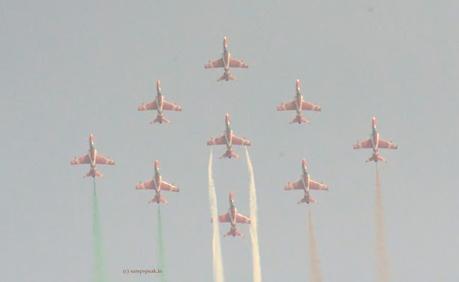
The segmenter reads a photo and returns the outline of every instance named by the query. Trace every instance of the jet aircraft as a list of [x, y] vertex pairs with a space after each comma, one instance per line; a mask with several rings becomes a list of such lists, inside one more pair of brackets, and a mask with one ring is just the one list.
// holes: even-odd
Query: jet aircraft
[[252, 144], [249, 140], [236, 136], [233, 132], [231, 128], [230, 121], [230, 117], [228, 113], [225, 116], [225, 123], [226, 129], [223, 135], [219, 137], [213, 138], [210, 139], [207, 143], [207, 145], [226, 145], [227, 150], [226, 151], [221, 157], [221, 158], [226, 157], [231, 159], [232, 158], [239, 158], [239, 157], [232, 149], [232, 145], [241, 145], [248, 146]]
[[229, 53], [228, 44], [228, 40], [226, 36], [225, 36], [223, 40], [223, 51], [222, 58], [211, 61], [210, 61], [204, 66], [206, 69], [211, 68], [224, 68], [224, 72], [223, 75], [216, 81], [226, 80], [224, 81], [234, 80], [235, 78], [230, 72], [230, 68], [248, 68], [248, 65], [244, 62], [243, 61], [238, 59], [232, 58], [230, 51]]
[[166, 204], [168, 199], [161, 195], [161, 191], [179, 192], [179, 188], [174, 185], [170, 184], [163, 180], [160, 174], [159, 168], [160, 164], [158, 159], [154, 163], [154, 178], [150, 180], [144, 182], [140, 182], [136, 185], [136, 189], [143, 190], [155, 190], [155, 196], [150, 202], [159, 204], [163, 203]]
[[300, 179], [296, 182], [288, 182], [284, 189], [284, 190], [288, 191], [293, 190], [304, 190], [304, 197], [297, 204], [304, 203], [315, 203], [316, 201], [310, 194], [310, 190], [328, 190], [328, 185], [312, 180], [308, 172], [307, 163], [303, 158], [302, 163], [302, 175]]
[[302, 111], [306, 110], [311, 111], [321, 111], [321, 107], [306, 101], [305, 102], [303, 96], [301, 93], [300, 80], [296, 80], [296, 94], [295, 99], [291, 101], [286, 103], [282, 103], [277, 107], [277, 111], [287, 111], [292, 110], [296, 111], [296, 115], [294, 119], [289, 123], [299, 123], [297, 124], [306, 123], [310, 122], [303, 116]]
[[353, 149], [372, 148], [373, 152], [372, 156], [365, 162], [375, 161], [373, 162], [384, 161], [386, 160], [380, 155], [379, 149], [396, 149], [399, 147], [391, 141], [387, 141], [380, 138], [380, 135], [376, 128], [376, 117], [372, 117], [372, 132], [369, 139], [358, 142], [353, 145]]
[[181, 106], [167, 101], [166, 100], [162, 94], [160, 83], [160, 80], [157, 80], [156, 83], [157, 95], [154, 101], [153, 101], [149, 103], [143, 103], [138, 107], [138, 111], [156, 110], [157, 111], [157, 115], [155, 119], [151, 122], [149, 123], [169, 123], [170, 121], [164, 117], [164, 111], [182, 111], [182, 110]]
[[94, 178], [104, 176], [101, 172], [96, 169], [96, 164], [109, 165], [114, 165], [115, 163], [113, 160], [98, 153], [98, 152], [95, 148], [94, 142], [95, 138], [93, 134], [89, 134], [89, 149], [88, 154], [79, 157], [75, 157], [70, 163], [71, 165], [88, 164], [90, 165], [90, 171], [84, 176], [88, 177], [90, 176]]
[[242, 235], [237, 228], [236, 224], [239, 223], [246, 224], [250, 224], [251, 222], [250, 218], [246, 216], [239, 213], [238, 212], [235, 206], [234, 201], [234, 193], [230, 192], [229, 195], [229, 203], [230, 207], [227, 213], [219, 216], [218, 219], [220, 223], [228, 223], [232, 224], [230, 230], [223, 236], [231, 236], [235, 237], [238, 236], [242, 236]]

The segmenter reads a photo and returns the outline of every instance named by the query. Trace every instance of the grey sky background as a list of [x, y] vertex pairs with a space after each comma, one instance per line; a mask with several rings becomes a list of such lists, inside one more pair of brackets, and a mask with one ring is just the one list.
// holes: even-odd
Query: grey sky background
[[[264, 281], [306, 281], [308, 270], [306, 220], [309, 208], [313, 213], [324, 281], [375, 281], [374, 216], [375, 165], [364, 163], [371, 151], [352, 151], [352, 143], [369, 136], [371, 115], [376, 115], [381, 136], [399, 144], [399, 150], [382, 152], [389, 162], [381, 167], [387, 243], [393, 281], [459, 281], [459, 224], [457, 220], [459, 197], [457, 174], [458, 145], [459, 3], [454, 1], [184, 1], [0, 1], [0, 100], [2, 173], [1, 261], [3, 281], [90, 281], [92, 270], [91, 180], [82, 178], [89, 167], [70, 167], [69, 160], [86, 152], [89, 132], [95, 133], [97, 150], [118, 162], [115, 167], [99, 167], [105, 176], [98, 183], [106, 266], [110, 281], [147, 281], [146, 277], [121, 274], [124, 268], [151, 268], [157, 266], [154, 223], [157, 206], [147, 204], [154, 193], [134, 190], [137, 181], [152, 178], [152, 160], [160, 159], [163, 178], [180, 186], [180, 193], [166, 195], [170, 204], [163, 208], [167, 265], [169, 281], [212, 281], [211, 230], [207, 190], [208, 137], [222, 134], [224, 113], [231, 113], [235, 133], [253, 140], [250, 152], [254, 166], [259, 202], [259, 238]], [[226, 212], [228, 192], [235, 191], [238, 210], [248, 215], [248, 175], [242, 148], [238, 150], [241, 160], [214, 160], [219, 213]], [[222, 244], [226, 281], [251, 281], [250, 239], [247, 235], [244, 239], [222, 238]], [[303, 193], [282, 191], [286, 182], [300, 177], [300, 159], [307, 158], [313, 178], [329, 184], [330, 192], [312, 194], [319, 202], [311, 206], [296, 205]], [[304, 99], [322, 105], [322, 113], [305, 113], [312, 123], [305, 126], [289, 125], [295, 113], [275, 112], [276, 104], [293, 99], [295, 79], [302, 79]], [[173, 123], [167, 126], [149, 125], [155, 113], [136, 112], [137, 105], [155, 98], [154, 80], [160, 79], [166, 99], [183, 105], [182, 113], [166, 113]], [[228, 35], [232, 56], [243, 59], [251, 66], [246, 70], [234, 70], [237, 81], [216, 83], [222, 70], [203, 70], [206, 61], [220, 57], [223, 35]], [[214, 157], [223, 154], [224, 148], [214, 148]], [[240, 230], [248, 235], [248, 227], [242, 226]]]

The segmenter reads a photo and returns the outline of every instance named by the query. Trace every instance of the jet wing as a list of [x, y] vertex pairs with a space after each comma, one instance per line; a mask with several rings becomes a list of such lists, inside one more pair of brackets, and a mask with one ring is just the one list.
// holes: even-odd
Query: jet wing
[[313, 180], [310, 180], [309, 183], [309, 188], [315, 190], [328, 190], [328, 186], [325, 184], [317, 182]]
[[207, 143], [207, 145], [221, 145], [226, 144], [226, 140], [224, 135], [220, 136], [222, 137], [211, 138]]
[[164, 181], [162, 181], [160, 187], [161, 190], [173, 192], [179, 192], [179, 189], [175, 186], [171, 184]]
[[397, 145], [389, 141], [383, 140], [384, 139], [379, 139], [378, 147], [380, 148], [387, 149], [397, 149], [398, 147]]
[[164, 110], [173, 111], [180, 111], [182, 110], [181, 106], [178, 105], [171, 102], [165, 101], [163, 101], [163, 108]]
[[304, 185], [302, 180], [300, 179], [299, 181], [295, 182], [288, 182], [284, 189], [285, 190], [301, 190], [305, 189]]
[[281, 103], [278, 107], [277, 105], [277, 111], [283, 111], [292, 110], [296, 110], [296, 102], [295, 100], [290, 102], [285, 103]]
[[317, 105], [313, 104], [309, 102], [303, 101], [301, 107], [302, 110], [317, 111], [321, 111], [321, 107]]
[[228, 213], [221, 215], [218, 216], [218, 221], [222, 223], [230, 222], [230, 217]]
[[353, 145], [354, 150], [355, 149], [368, 148], [372, 148], [372, 144], [371, 139], [368, 139], [364, 141], [361, 141]]
[[157, 105], [156, 101], [152, 101], [154, 102], [147, 103], [143, 103], [138, 107], [138, 111], [155, 110], [157, 109]]
[[209, 63], [204, 66], [206, 69], [209, 68], [219, 68], [224, 67], [224, 64], [223, 59], [218, 59], [213, 61], [209, 61]]
[[114, 164], [116, 163], [111, 159], [109, 158], [99, 154], [97, 154], [96, 157], [96, 164], [115, 165]]
[[248, 68], [248, 65], [244, 62], [241, 60], [231, 58], [230, 61], [229, 66], [233, 68]]
[[90, 159], [88, 154], [84, 155], [79, 157], [77, 157], [70, 162], [72, 164], [70, 165], [86, 164], [90, 163]]
[[136, 189], [142, 189], [149, 190], [154, 189], [154, 185], [153, 180], [149, 180], [142, 183], [143, 182], [141, 182], [136, 185]]
[[233, 134], [232, 137], [232, 144], [235, 145], [242, 145], [247, 146], [251, 145], [251, 142], [247, 139], [242, 138], [237, 136]]
[[236, 218], [236, 222], [239, 223], [250, 224], [251, 222], [250, 218], [246, 216], [239, 213], [237, 213]]

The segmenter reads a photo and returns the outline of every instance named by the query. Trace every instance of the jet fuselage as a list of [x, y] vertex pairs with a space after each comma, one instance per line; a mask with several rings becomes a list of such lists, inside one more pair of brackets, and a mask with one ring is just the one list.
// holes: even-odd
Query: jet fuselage
[[153, 180], [154, 188], [157, 193], [161, 192], [160, 191], [160, 185], [162, 181], [162, 178], [160, 174], [159, 167], [159, 162], [157, 161], [155, 161], [155, 167], [154, 165], [155, 174]]
[[89, 138], [89, 144], [90, 148], [89, 149], [89, 154], [88, 154], [90, 161], [90, 165], [92, 169], [95, 168], [96, 164], [96, 162], [97, 150], [95, 149], [94, 140], [94, 136], [91, 134]]
[[296, 111], [299, 116], [301, 113], [302, 107], [303, 97], [301, 93], [300, 86], [300, 82], [298, 79], [296, 82]]
[[374, 152], [377, 152], [379, 148], [378, 149], [379, 143], [379, 139], [380, 137], [378, 131], [377, 133], [376, 124], [376, 119], [374, 116], [372, 119], [372, 134], [370, 140], [371, 138], [372, 147]]
[[305, 188], [304, 187], [305, 192], [308, 192], [309, 190], [310, 176], [307, 170], [307, 165], [305, 160], [303, 160], [302, 163], [302, 173], [303, 171], [302, 177], [302, 181]]
[[164, 99], [161, 91], [160, 82], [158, 79], [156, 83], [157, 93], [156, 102], [157, 106], [157, 110], [158, 114], [162, 115], [163, 111], [163, 103]]
[[236, 225], [236, 220], [237, 210], [234, 203], [233, 196], [231, 195], [230, 194], [229, 201], [230, 206], [228, 214], [230, 218], [230, 222], [232, 227], [235, 227]]
[[227, 114], [225, 117], [225, 126], [226, 124], [225, 137], [226, 145], [228, 150], [231, 149], [232, 145], [232, 130], [231, 128], [229, 115]]
[[222, 58], [224, 66], [224, 71], [226, 72], [229, 70], [231, 58], [231, 55], [228, 49], [228, 45], [227, 38], [226, 35], [223, 40], [223, 54]]

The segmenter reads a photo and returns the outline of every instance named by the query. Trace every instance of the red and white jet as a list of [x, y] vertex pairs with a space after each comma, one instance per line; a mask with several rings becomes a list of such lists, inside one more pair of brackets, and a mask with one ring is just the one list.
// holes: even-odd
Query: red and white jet
[[167, 199], [161, 195], [161, 191], [179, 192], [179, 188], [162, 180], [162, 178], [159, 171], [159, 164], [160, 166], [159, 160], [154, 161], [154, 166], [155, 174], [153, 179], [143, 182], [144, 183], [140, 182], [136, 185], [136, 189], [145, 190], [155, 190], [155, 197], [149, 203], [153, 202], [158, 204], [163, 203], [167, 203]]
[[230, 235], [234, 237], [238, 236], [242, 236], [242, 233], [240, 233], [236, 226], [237, 223], [250, 224], [251, 222], [250, 218], [246, 216], [239, 213], [238, 212], [235, 206], [234, 201], [234, 193], [230, 192], [229, 195], [229, 203], [230, 207], [227, 213], [219, 216], [218, 219], [220, 223], [226, 223], [230, 222], [231, 226], [230, 230], [224, 235], [225, 237]]
[[157, 110], [157, 114], [156, 118], [150, 123], [169, 123], [170, 121], [164, 117], [164, 115], [163, 111], [182, 111], [182, 110], [181, 106], [165, 100], [164, 96], [162, 94], [160, 84], [160, 80], [157, 80], [156, 83], [157, 95], [155, 100], [149, 103], [143, 103], [138, 107], [138, 111]]
[[239, 158], [239, 157], [232, 149], [232, 145], [238, 145], [249, 146], [252, 144], [249, 140], [236, 136], [233, 132], [230, 125], [230, 117], [228, 113], [225, 116], [225, 121], [226, 129], [223, 135], [219, 137], [213, 138], [210, 139], [207, 143], [207, 145], [226, 145], [227, 149], [225, 153], [221, 156], [221, 158], [225, 157], [230, 158]]
[[366, 162], [372, 161], [376, 162], [381, 161], [385, 161], [385, 159], [380, 155], [379, 150], [380, 149], [396, 149], [399, 147], [391, 141], [388, 141], [381, 139], [379, 134], [376, 128], [376, 117], [372, 117], [372, 132], [370, 138], [366, 140], [358, 142], [357, 143], [353, 145], [353, 149], [370, 148], [374, 151], [372, 155]]
[[114, 165], [115, 163], [113, 160], [98, 153], [95, 147], [94, 142], [95, 138], [93, 134], [89, 134], [89, 150], [88, 154], [79, 157], [75, 157], [70, 163], [72, 165], [86, 164], [90, 164], [90, 171], [84, 176], [88, 177], [90, 176], [94, 178], [103, 176], [103, 174], [96, 169], [96, 164], [110, 165]]
[[303, 116], [302, 111], [306, 110], [311, 111], [321, 111], [321, 107], [312, 103], [305, 101], [300, 89], [300, 80], [296, 80], [296, 95], [294, 100], [286, 103], [282, 103], [278, 106], [277, 107], [277, 111], [282, 111], [295, 110], [296, 114], [295, 118], [289, 123], [299, 123], [297, 124], [305, 123], [309, 123], [309, 120], [308, 120]]
[[230, 53], [228, 49], [228, 40], [226, 36], [223, 39], [223, 53], [222, 58], [214, 60], [215, 61], [210, 61], [204, 66], [206, 69], [211, 68], [224, 68], [224, 74], [216, 81], [226, 80], [224, 81], [234, 80], [235, 78], [230, 72], [230, 67], [233, 68], [248, 68], [247, 64], [241, 60], [236, 59], [232, 58]]
[[317, 182], [312, 180], [307, 170], [307, 162], [303, 158], [302, 163], [302, 175], [300, 179], [296, 182], [288, 182], [284, 189], [285, 191], [294, 190], [304, 190], [304, 197], [297, 204], [304, 203], [304, 202], [308, 204], [311, 203], [315, 203], [316, 201], [310, 194], [310, 189], [315, 190], [328, 190], [328, 186], [325, 184]]

